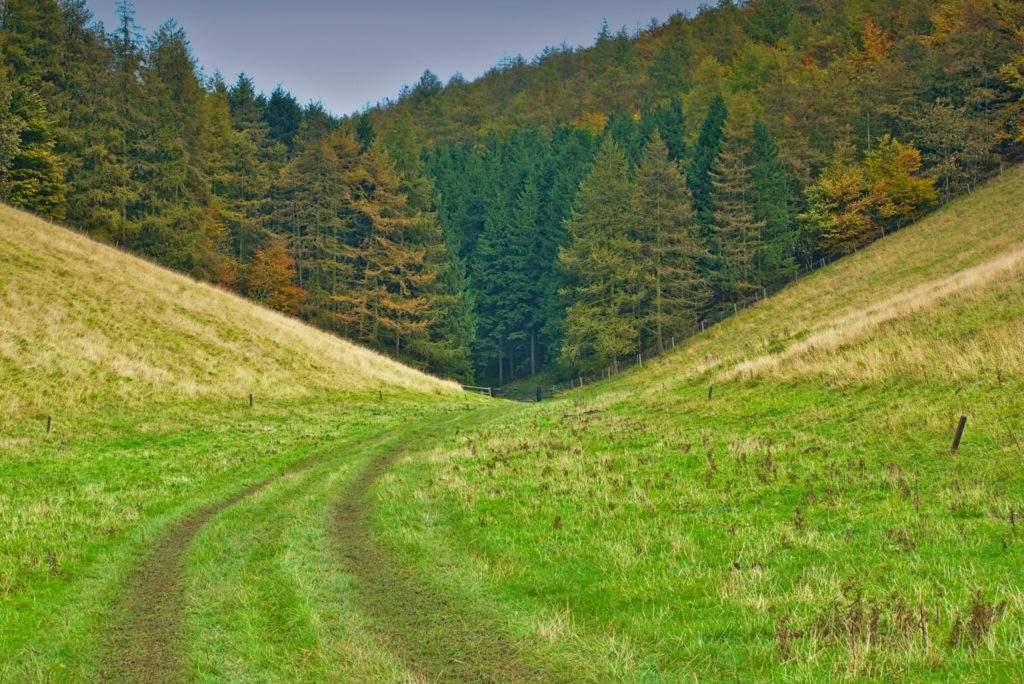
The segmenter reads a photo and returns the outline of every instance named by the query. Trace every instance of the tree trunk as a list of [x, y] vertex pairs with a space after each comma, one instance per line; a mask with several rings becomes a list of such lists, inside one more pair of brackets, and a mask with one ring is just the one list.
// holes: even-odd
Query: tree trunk
[[498, 351], [498, 356], [499, 386], [504, 386], [504, 374], [503, 357], [501, 348], [499, 346]]
[[535, 377], [536, 373], [536, 365], [535, 342], [535, 332], [531, 330], [530, 339], [530, 348], [531, 378]]

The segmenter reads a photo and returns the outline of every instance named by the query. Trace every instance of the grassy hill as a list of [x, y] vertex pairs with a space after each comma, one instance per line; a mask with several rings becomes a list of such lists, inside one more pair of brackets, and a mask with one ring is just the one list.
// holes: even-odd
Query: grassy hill
[[[967, 681], [1013, 680], [1024, 665], [1019, 647], [1024, 633], [1024, 532], [1020, 518], [1024, 492], [1024, 168], [1018, 168], [913, 226], [800, 281], [643, 368], [485, 425], [422, 459], [407, 459], [378, 490], [377, 528], [442, 587], [491, 606], [520, 638], [540, 641], [549, 657], [571, 663], [580, 680], [609, 681], [952, 679]], [[962, 411], [968, 418], [962, 448], [950, 455], [952, 433]]]
[[459, 387], [416, 371], [299, 322], [12, 209], [0, 207], [0, 507], [0, 681], [95, 679], [115, 616], [127, 610], [120, 599], [135, 564], [168, 529], [211, 506], [312, 458], [336, 466], [339, 453], [350, 468], [361, 462], [355, 444], [451, 409]]
[[5, 391], [0, 410], [9, 419], [51, 412], [95, 411], [98, 405], [133, 406], [184, 399], [245, 399], [250, 391], [263, 401], [326, 394], [344, 394], [388, 388], [427, 392], [450, 391], [454, 386], [418, 373], [398, 363], [227, 293], [0, 205], [0, 299], [5, 323], [0, 335], [0, 369], [15, 391]]
[[[0, 346], [7, 413], [0, 447], [0, 681], [418, 681], [1013, 680], [1021, 670], [1024, 632], [1024, 467], [1024, 166], [898, 233], [805, 278], [640, 368], [542, 404], [517, 405], [475, 397], [306, 327], [10, 210], [0, 210]], [[948, 450], [961, 411], [969, 420], [960, 450]]]

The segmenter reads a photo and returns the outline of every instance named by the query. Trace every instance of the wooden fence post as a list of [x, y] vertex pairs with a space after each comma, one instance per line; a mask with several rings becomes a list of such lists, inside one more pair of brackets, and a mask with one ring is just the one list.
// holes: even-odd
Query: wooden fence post
[[712, 400], [713, 386], [714, 385], [710, 386], [709, 385], [708, 395], [708, 399], [709, 403]]
[[46, 433], [50, 433], [51, 429], [52, 416], [47, 416], [46, 431]]
[[537, 386], [536, 391], [536, 402], [539, 403], [542, 401], [543, 387], [541, 386]]
[[249, 395], [249, 404], [250, 408], [253, 407], [254, 403], [253, 399], [253, 395], [251, 392]]
[[959, 421], [954, 438], [950, 451], [951, 454], [955, 454], [958, 450], [965, 427], [967, 420], [967, 416], [962, 414]]

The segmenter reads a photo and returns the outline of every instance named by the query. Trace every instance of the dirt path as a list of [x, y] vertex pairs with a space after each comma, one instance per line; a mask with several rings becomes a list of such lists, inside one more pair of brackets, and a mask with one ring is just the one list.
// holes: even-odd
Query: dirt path
[[[559, 681], [569, 678], [538, 665], [528, 657], [525, 646], [510, 640], [497, 620], [432, 585], [377, 540], [373, 532], [369, 499], [372, 485], [404, 451], [418, 447], [427, 436], [452, 430], [467, 417], [458, 416], [432, 423], [430, 428], [410, 431], [398, 438], [381, 435], [376, 456], [344, 489], [332, 514], [334, 535], [344, 567], [354, 576], [358, 587], [357, 604], [366, 611], [380, 639], [393, 649], [399, 660], [419, 676], [428, 680], [486, 682]], [[118, 613], [124, 616], [112, 627], [100, 667], [99, 682], [161, 683], [182, 681], [188, 665], [181, 638], [186, 606], [184, 586], [187, 552], [203, 527], [221, 512], [284, 477], [310, 469], [330, 457], [322, 453], [191, 513], [158, 539], [129, 581]], [[476, 422], [503, 410], [487, 409], [473, 414]]]
[[418, 677], [431, 681], [490, 682], [569, 681], [567, 674], [538, 663], [528, 652], [528, 644], [512, 641], [498, 620], [439, 588], [411, 568], [390, 549], [380, 542], [373, 530], [370, 497], [373, 484], [398, 459], [405, 449], [417, 447], [425, 434], [411, 437], [377, 457], [345, 488], [334, 511], [334, 532], [343, 564], [356, 580], [357, 603], [368, 615], [380, 639], [389, 645], [399, 660]]
[[324, 457], [318, 456], [298, 463], [262, 481], [248, 486], [221, 500], [203, 507], [176, 524], [158, 540], [129, 581], [121, 611], [125, 617], [112, 629], [98, 680], [104, 682], [128, 682], [140, 684], [178, 682], [184, 677], [185, 657], [181, 647], [181, 630], [184, 622], [185, 604], [182, 588], [185, 571], [185, 556], [198, 533], [209, 521], [223, 511], [284, 477], [310, 469]]

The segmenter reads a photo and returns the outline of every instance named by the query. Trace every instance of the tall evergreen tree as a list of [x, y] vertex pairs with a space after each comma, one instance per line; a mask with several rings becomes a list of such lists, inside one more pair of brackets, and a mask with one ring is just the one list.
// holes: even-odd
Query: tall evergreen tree
[[670, 160], [678, 164], [682, 163], [687, 157], [688, 152], [686, 142], [686, 124], [682, 101], [677, 95], [673, 95], [668, 101], [654, 110], [653, 117], [653, 122], [667, 148]]
[[708, 238], [715, 221], [715, 209], [712, 196], [714, 190], [713, 175], [718, 157], [721, 152], [728, 111], [724, 98], [719, 95], [712, 100], [706, 117], [702, 123], [699, 135], [695, 144], [687, 178], [702, 235]]
[[[403, 353], [403, 344], [414, 344], [413, 339], [429, 334], [431, 302], [425, 293], [438, 274], [428, 269], [425, 247], [412, 238], [421, 226], [422, 215], [409, 207], [407, 196], [401, 192], [402, 177], [381, 144], [376, 142], [359, 158], [357, 163], [345, 176], [351, 192], [351, 220], [359, 241], [348, 250], [348, 261], [356, 274], [350, 291], [337, 291], [334, 297], [339, 304], [338, 318], [361, 339], [381, 347], [390, 348], [397, 357]], [[352, 138], [353, 146], [359, 144]]]
[[324, 325], [332, 326], [337, 307], [334, 295], [342, 291], [355, 275], [345, 258], [346, 248], [362, 238], [347, 219], [350, 210], [346, 204], [351, 197], [351, 185], [345, 176], [355, 168], [358, 155], [358, 142], [346, 131], [334, 128], [325, 112], [314, 110], [307, 115], [297, 138], [295, 155], [283, 169], [275, 188], [276, 210], [271, 217], [270, 225], [276, 233], [288, 236], [290, 249], [296, 261], [298, 285], [309, 293], [314, 318]]
[[706, 302], [706, 290], [698, 270], [698, 260], [701, 255], [701, 245], [695, 234], [694, 214], [691, 197], [683, 175], [670, 159], [668, 148], [660, 136], [656, 134], [645, 147], [636, 175], [634, 193], [636, 222], [644, 268], [651, 282], [648, 295], [642, 303], [643, 331], [654, 343], [658, 350], [664, 350], [667, 341], [676, 336], [683, 337], [697, 319], [697, 313]]
[[741, 301], [758, 289], [756, 259], [765, 223], [756, 216], [756, 196], [753, 183], [754, 165], [751, 161], [749, 140], [731, 136], [725, 143], [717, 164], [717, 170], [712, 172], [713, 188], [712, 200], [716, 208], [714, 228], [719, 259], [723, 267], [713, 281], [719, 303]]
[[40, 95], [24, 87], [16, 86], [10, 96], [8, 107], [11, 129], [17, 132], [18, 140], [16, 145], [11, 145], [12, 151], [5, 176], [0, 182], [5, 191], [5, 200], [13, 205], [27, 209], [56, 220], [63, 220], [66, 208], [65, 186], [61, 161], [55, 151], [56, 145], [53, 132], [55, 124]]
[[562, 360], [571, 367], [582, 370], [595, 370], [614, 364], [618, 358], [637, 351], [640, 330], [637, 318], [637, 308], [642, 292], [643, 275], [634, 232], [636, 223], [627, 158], [610, 138], [606, 138], [598, 152], [591, 173], [581, 185], [572, 215], [566, 223], [571, 242], [561, 251], [560, 259], [569, 274], [570, 282], [564, 293], [567, 299], [566, 330], [562, 348]]
[[302, 109], [295, 97], [278, 86], [272, 93], [266, 106], [264, 114], [268, 127], [268, 140], [282, 144], [289, 152], [294, 150], [296, 137], [299, 132], [303, 117]]
[[764, 122], [758, 121], [754, 123], [751, 156], [753, 165], [751, 177], [754, 195], [753, 215], [756, 222], [764, 225], [756, 259], [757, 281], [761, 286], [774, 288], [792, 279], [796, 273], [796, 255], [798, 232], [794, 219], [794, 204], [791, 187], [784, 165], [779, 156], [779, 149]]

